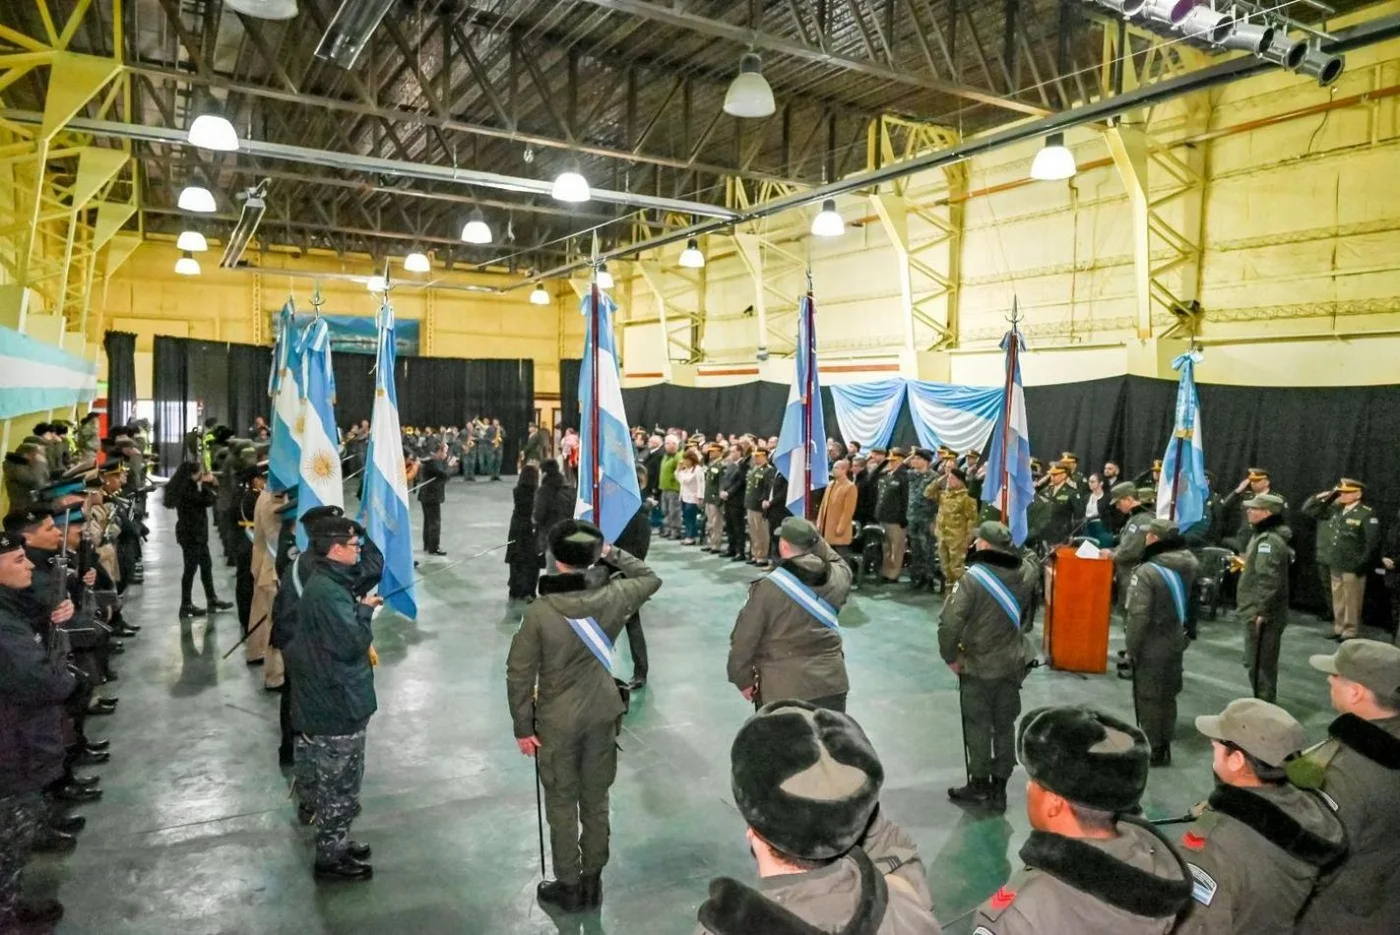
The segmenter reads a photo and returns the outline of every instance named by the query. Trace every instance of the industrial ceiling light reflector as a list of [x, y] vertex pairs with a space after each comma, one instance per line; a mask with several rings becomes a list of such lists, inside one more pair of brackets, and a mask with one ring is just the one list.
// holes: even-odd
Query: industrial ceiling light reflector
[[176, 274], [188, 276], [199, 275], [201, 270], [198, 262], [189, 251], [182, 253], [181, 257], [177, 260], [174, 269]]
[[367, 284], [368, 291], [375, 294], [383, 294], [387, 289], [387, 281], [384, 275], [375, 274], [368, 277]]
[[729, 85], [723, 105], [724, 112], [738, 118], [762, 118], [770, 116], [775, 112], [775, 102], [771, 87], [761, 73], [761, 57], [749, 51], [741, 56], [738, 74]]
[[272, 20], [284, 20], [294, 18], [298, 12], [296, 0], [225, 0], [225, 8], [251, 17]]
[[1326, 87], [1334, 83], [1342, 74], [1345, 68], [1345, 57], [1324, 52], [1317, 42], [1307, 44], [1306, 52], [1296, 69], [1301, 74], [1308, 75], [1317, 79], [1319, 86]]
[[1244, 51], [1259, 55], [1272, 43], [1275, 32], [1273, 25], [1242, 22], [1236, 22], [1232, 30], [1219, 43], [1223, 48]]
[[1150, 0], [1142, 7], [1148, 20], [1172, 26], [1179, 26], [1197, 4], [1197, 0]]
[[844, 234], [845, 228], [844, 222], [841, 216], [837, 211], [834, 199], [825, 199], [822, 204], [821, 210], [814, 219], [811, 226], [811, 234], [818, 237], [831, 238], [838, 237]]
[[239, 265], [245, 252], [258, 228], [265, 212], [266, 207], [265, 196], [269, 180], [264, 180], [257, 185], [246, 189], [236, 196], [243, 202], [239, 219], [225, 244], [225, 248], [219, 264], [222, 268], [234, 268]]
[[351, 69], [394, 0], [343, 0], [321, 39], [314, 53], [316, 58], [330, 61], [343, 69]]
[[705, 264], [705, 257], [698, 247], [697, 238], [690, 238], [685, 249], [679, 257], [679, 265], [686, 268], [703, 268]]
[[206, 188], [196, 185], [188, 185], [181, 192], [178, 199], [178, 207], [182, 210], [201, 213], [210, 213], [216, 211], [216, 204], [212, 193]]
[[179, 235], [176, 246], [180, 250], [188, 253], [208, 251], [208, 244], [206, 238], [202, 233], [192, 230], [186, 230]]
[[549, 294], [542, 283], [537, 283], [530, 295], [529, 300], [531, 304], [543, 306], [551, 304], [551, 299]]
[[1203, 41], [1215, 45], [1221, 45], [1234, 29], [1235, 21], [1232, 13], [1213, 10], [1210, 6], [1200, 5], [1191, 9], [1177, 28], [1186, 38]]
[[1058, 181], [1072, 178], [1077, 172], [1077, 164], [1072, 151], [1065, 146], [1063, 133], [1055, 133], [1047, 137], [1045, 145], [1036, 155], [1031, 168], [1031, 178], [1040, 181]]
[[428, 256], [421, 252], [415, 251], [407, 255], [403, 262], [403, 267], [405, 271], [413, 273], [425, 273], [430, 271], [431, 265]]
[[576, 168], [569, 168], [559, 174], [554, 181], [551, 194], [554, 199], [565, 202], [574, 203], [581, 203], [589, 201], [591, 197], [591, 192], [588, 182]]
[[1276, 29], [1268, 46], [1258, 53], [1260, 58], [1281, 65], [1290, 70], [1297, 70], [1308, 52], [1306, 40], [1290, 38], [1283, 29]]
[[492, 232], [484, 219], [484, 215], [479, 208], [474, 208], [471, 213], [461, 233], [461, 239], [470, 244], [489, 244], [492, 240]]
[[597, 269], [597, 283], [600, 289], [610, 289], [614, 287], [615, 283], [613, 277], [606, 267], [606, 263], [601, 263]]
[[222, 113], [207, 112], [198, 114], [188, 128], [188, 142], [198, 148], [216, 151], [236, 151], [238, 147], [238, 136], [232, 123]]
[[1125, 18], [1131, 18], [1137, 16], [1146, 4], [1147, 0], [1099, 0], [1100, 4], [1112, 10]]

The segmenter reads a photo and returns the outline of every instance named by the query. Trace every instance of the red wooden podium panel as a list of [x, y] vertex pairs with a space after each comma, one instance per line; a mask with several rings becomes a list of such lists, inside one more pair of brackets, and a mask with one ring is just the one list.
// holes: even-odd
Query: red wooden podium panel
[[1062, 546], [1055, 550], [1053, 562], [1047, 564], [1047, 602], [1043, 646], [1052, 668], [1085, 673], [1104, 673], [1107, 667], [1108, 638], [1114, 565], [1111, 559], [1087, 559], [1078, 557], [1072, 547]]

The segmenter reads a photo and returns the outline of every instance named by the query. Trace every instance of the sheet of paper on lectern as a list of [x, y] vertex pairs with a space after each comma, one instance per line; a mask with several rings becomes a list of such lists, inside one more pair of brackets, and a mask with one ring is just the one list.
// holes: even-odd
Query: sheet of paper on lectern
[[1076, 551], [1076, 557], [1083, 559], [1096, 559], [1100, 557], [1100, 550], [1098, 546], [1089, 540], [1081, 543], [1080, 547]]

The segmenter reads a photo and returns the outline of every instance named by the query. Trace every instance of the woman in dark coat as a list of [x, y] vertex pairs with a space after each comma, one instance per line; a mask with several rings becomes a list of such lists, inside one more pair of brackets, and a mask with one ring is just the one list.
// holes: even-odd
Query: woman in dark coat
[[510, 600], [530, 600], [534, 599], [539, 571], [542, 566], [542, 556], [537, 550], [533, 513], [536, 496], [540, 484], [539, 470], [534, 464], [526, 464], [521, 468], [517, 484], [513, 492], [513, 510], [510, 520], [508, 537], [510, 541], [504, 558], [509, 567], [508, 587]]
[[219, 600], [216, 595], [208, 542], [209, 526], [209, 508], [215, 503], [217, 482], [213, 474], [200, 471], [194, 463], [186, 461], [179, 466], [166, 486], [163, 503], [177, 512], [176, 539], [182, 551], [183, 565], [179, 614], [181, 618], [203, 616], [207, 610], [192, 604], [192, 586], [196, 572], [200, 573], [209, 611], [232, 609], [233, 603]]
[[552, 573], [548, 551], [549, 533], [555, 525], [562, 521], [573, 517], [575, 502], [575, 489], [565, 483], [558, 462], [553, 459], [546, 459], [541, 465], [541, 482], [535, 498], [532, 517], [535, 529], [536, 552], [544, 557], [546, 573]]

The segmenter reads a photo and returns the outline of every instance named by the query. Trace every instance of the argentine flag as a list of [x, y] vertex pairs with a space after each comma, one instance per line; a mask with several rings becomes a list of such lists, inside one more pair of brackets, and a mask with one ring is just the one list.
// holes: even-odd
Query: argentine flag
[[394, 377], [396, 353], [394, 315], [386, 297], [380, 313], [374, 401], [362, 500], [359, 518], [368, 536], [384, 554], [384, 567], [379, 590], [388, 606], [405, 617], [416, 618], [416, 603], [413, 592], [413, 548], [407, 485]]
[[337, 427], [334, 418], [334, 377], [331, 365], [328, 325], [318, 317], [306, 326], [298, 344], [300, 356], [300, 388], [302, 404], [300, 444], [297, 543], [305, 551], [308, 539], [300, 520], [309, 509], [325, 505], [343, 506], [343, 486]]
[[299, 482], [300, 445], [302, 401], [297, 381], [300, 369], [293, 301], [289, 298], [279, 313], [280, 324], [269, 381], [269, 394], [272, 400], [271, 444], [268, 461], [269, 485], [273, 492], [295, 490]]
[[1205, 464], [1198, 397], [1194, 379], [1194, 367], [1201, 359], [1200, 352], [1193, 350], [1177, 357], [1171, 366], [1180, 372], [1174, 430], [1163, 457], [1156, 502], [1158, 517], [1171, 520], [1182, 530], [1200, 521], [1205, 516], [1205, 503], [1209, 496], [1209, 488], [1205, 473]]
[[1000, 412], [993, 430], [982, 500], [1001, 509], [1004, 485], [1006, 489], [1005, 507], [1006, 521], [1016, 545], [1022, 545], [1028, 533], [1028, 511], [1035, 494], [1030, 464], [1030, 444], [1024, 392], [1018, 356], [1025, 347], [1018, 330], [1014, 328], [1004, 336], [1001, 346], [1006, 353], [1007, 381]]
[[[581, 436], [577, 499], [574, 517], [592, 522], [600, 528], [608, 542], [613, 542], [642, 505], [636, 476], [633, 449], [621, 393], [613, 325], [616, 304], [600, 290], [590, 290], [581, 303], [586, 330], [578, 394], [581, 412]], [[598, 334], [594, 334], [593, 295], [599, 296]], [[595, 511], [593, 500], [593, 481], [596, 476], [600, 493], [601, 507]], [[598, 393], [595, 401], [593, 390], [595, 341], [596, 348]], [[595, 452], [593, 443], [595, 418], [600, 452]]]
[[807, 518], [810, 494], [807, 488], [805, 472], [810, 462], [810, 482], [812, 491], [827, 486], [829, 466], [826, 452], [824, 413], [819, 384], [816, 350], [814, 302], [810, 294], [803, 297], [799, 308], [795, 375], [786, 406], [774, 462], [776, 467], [788, 480], [788, 498], [786, 506], [795, 516]]

